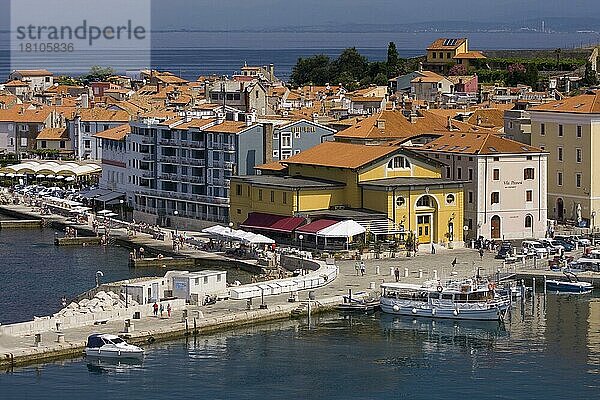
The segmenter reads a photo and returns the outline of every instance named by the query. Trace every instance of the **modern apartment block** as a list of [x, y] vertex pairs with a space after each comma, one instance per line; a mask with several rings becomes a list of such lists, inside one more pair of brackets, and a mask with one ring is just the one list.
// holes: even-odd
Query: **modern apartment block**
[[600, 152], [600, 91], [590, 91], [588, 93], [530, 108], [529, 112], [531, 119], [531, 144], [548, 152], [548, 204], [550, 217], [559, 221], [566, 220], [576, 221], [583, 225], [594, 227], [596, 213], [600, 212], [600, 163], [596, 157]]

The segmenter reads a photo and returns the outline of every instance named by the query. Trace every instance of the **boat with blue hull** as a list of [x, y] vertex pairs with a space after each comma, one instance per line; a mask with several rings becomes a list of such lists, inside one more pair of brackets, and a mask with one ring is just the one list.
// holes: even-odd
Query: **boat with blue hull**
[[562, 280], [546, 280], [546, 289], [548, 292], [552, 292], [570, 294], [587, 294], [591, 293], [593, 289], [593, 284], [586, 282], [580, 282], [575, 274], [567, 271], [562, 271], [567, 279], [566, 281]]

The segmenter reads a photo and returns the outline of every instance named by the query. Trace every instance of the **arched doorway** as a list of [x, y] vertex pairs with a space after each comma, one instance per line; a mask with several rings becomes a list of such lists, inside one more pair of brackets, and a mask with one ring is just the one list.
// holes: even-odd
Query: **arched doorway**
[[533, 217], [531, 214], [527, 214], [525, 217], [525, 223], [524, 221], [525, 230], [529, 235], [529, 236], [533, 238], [534, 237], [533, 232]]
[[500, 239], [501, 237], [501, 224], [500, 217], [496, 215], [491, 218], [491, 238], [494, 239]]
[[557, 200], [556, 217], [557, 220], [562, 221], [564, 218], [564, 202], [562, 198], [558, 198]]
[[424, 195], [417, 200], [416, 205], [416, 234], [418, 242], [422, 244], [434, 242], [436, 240], [434, 230], [434, 223], [438, 204], [435, 198], [429, 195]]

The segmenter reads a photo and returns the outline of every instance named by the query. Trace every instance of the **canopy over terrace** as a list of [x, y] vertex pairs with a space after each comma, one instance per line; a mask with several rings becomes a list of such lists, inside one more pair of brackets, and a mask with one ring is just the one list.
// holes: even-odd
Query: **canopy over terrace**
[[349, 220], [339, 221], [327, 219], [321, 219], [299, 228], [295, 231], [297, 235], [301, 234], [314, 236], [314, 241], [317, 248], [320, 244], [325, 248], [332, 247], [332, 245], [345, 245], [347, 250], [353, 237], [363, 234], [367, 231], [365, 228], [353, 220]]
[[24, 175], [43, 176], [47, 178], [54, 178], [61, 179], [65, 177], [71, 177], [76, 179], [84, 177], [95, 176], [101, 176], [102, 170], [100, 165], [93, 163], [64, 162], [58, 161], [43, 161], [31, 160], [22, 163], [5, 167], [0, 169], [0, 173], [19, 175]]
[[293, 231], [306, 222], [303, 217], [291, 217], [265, 213], [253, 212], [248, 215], [247, 220], [239, 226], [253, 231], [267, 232], [272, 235], [276, 235], [280, 237], [291, 237]]

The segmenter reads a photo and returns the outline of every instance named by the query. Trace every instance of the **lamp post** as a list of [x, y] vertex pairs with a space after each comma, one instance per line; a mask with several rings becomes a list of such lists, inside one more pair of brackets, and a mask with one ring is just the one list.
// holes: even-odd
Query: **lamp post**
[[124, 200], [122, 199], [119, 200], [120, 206], [120, 217], [121, 221], [124, 221], [124, 215], [123, 208]]
[[174, 217], [175, 229], [175, 235], [179, 234], [178, 233], [178, 225], [177, 218], [179, 213], [176, 209], [173, 213]]
[[99, 287], [100, 285], [100, 278], [104, 276], [103, 272], [99, 270], [98, 270], [95, 275], [96, 283], [96, 287]]
[[304, 236], [301, 233], [298, 237], [298, 238], [300, 242], [300, 264], [303, 275], [304, 273], [303, 257], [302, 248]]
[[595, 220], [596, 212], [594, 209], [591, 214], [591, 228], [592, 236], [592, 246], [596, 245], [595, 244]]

